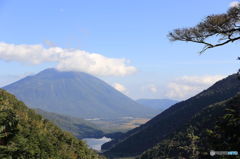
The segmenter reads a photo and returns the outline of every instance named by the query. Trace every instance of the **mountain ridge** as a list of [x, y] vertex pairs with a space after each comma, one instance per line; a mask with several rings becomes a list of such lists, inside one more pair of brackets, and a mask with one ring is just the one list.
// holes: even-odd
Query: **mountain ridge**
[[156, 113], [151, 109], [137, 103], [128, 97], [116, 90], [114, 88], [103, 81], [89, 74], [81, 72], [62, 72], [55, 69], [46, 69], [35, 75], [29, 76], [4, 87], [2, 88], [8, 91], [17, 96], [20, 100], [24, 101], [27, 105], [34, 108], [39, 108], [51, 112], [73, 116], [83, 118], [106, 118], [106, 114], [108, 114], [108, 118], [116, 118], [128, 116], [139, 117], [154, 116], [152, 115]]
[[102, 148], [107, 151], [104, 153], [110, 156], [133, 156], [141, 154], [144, 151], [153, 146], [162, 140], [170, 134], [175, 131], [179, 129], [192, 118], [192, 116], [199, 112], [204, 108], [211, 104], [225, 100], [232, 97], [240, 91], [240, 82], [238, 79], [236, 74], [235, 74], [217, 82], [212, 86], [193, 97], [181, 102], [177, 103], [153, 118], [145, 124], [128, 132], [122, 135], [121, 137], [103, 145]]
[[205, 108], [198, 113], [192, 118], [190, 122], [186, 124], [183, 128], [175, 132], [171, 135], [153, 147], [149, 149], [139, 156], [138, 159], [151, 159], [166, 158], [173, 159], [177, 156], [180, 158], [194, 158], [192, 159], [201, 158], [206, 158], [210, 157], [209, 152], [212, 150], [218, 151], [225, 150], [234, 150], [239, 151], [240, 135], [239, 136], [240, 126], [240, 116], [239, 112], [240, 108], [240, 94], [238, 93], [237, 95], [224, 101], [210, 105]]

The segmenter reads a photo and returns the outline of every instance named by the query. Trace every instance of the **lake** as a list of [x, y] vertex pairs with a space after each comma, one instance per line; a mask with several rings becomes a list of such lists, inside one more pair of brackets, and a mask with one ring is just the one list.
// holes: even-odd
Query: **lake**
[[84, 138], [83, 141], [85, 141], [89, 147], [95, 150], [100, 151], [101, 151], [101, 146], [105, 143], [111, 141], [111, 138], [108, 138], [104, 136], [105, 137], [99, 138]]

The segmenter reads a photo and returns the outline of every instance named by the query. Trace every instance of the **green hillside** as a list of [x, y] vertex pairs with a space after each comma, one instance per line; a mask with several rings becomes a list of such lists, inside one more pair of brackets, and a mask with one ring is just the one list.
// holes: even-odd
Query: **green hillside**
[[43, 118], [32, 110], [26, 107], [24, 103], [18, 100], [12, 95], [1, 89], [0, 90], [0, 159], [7, 159], [98, 159], [102, 158], [95, 152], [87, 147], [85, 143], [77, 139], [70, 134], [66, 132], [64, 132], [59, 128], [47, 120]]
[[[197, 159], [206, 158], [210, 157], [209, 153], [211, 150], [220, 151], [236, 151], [240, 152], [240, 146], [239, 148], [240, 138], [240, 94], [235, 97], [226, 101], [211, 105], [206, 108], [199, 113], [195, 116], [193, 118], [189, 124], [181, 130], [175, 133], [166, 139], [162, 141], [152, 148], [143, 153], [138, 159], [153, 159], [166, 158], [171, 159], [180, 158]], [[230, 156], [217, 156], [220, 158], [230, 158]], [[240, 158], [238, 155], [238, 157], [234, 156], [235, 159]]]
[[140, 154], [162, 141], [172, 133], [177, 131], [183, 127], [187, 123], [192, 119], [192, 117], [208, 106], [208, 105], [223, 101], [236, 95], [240, 90], [240, 82], [237, 77], [237, 75], [232, 75], [220, 81], [219, 81], [209, 88], [203, 91], [195, 96], [184, 101], [178, 103], [172, 106], [168, 109], [158, 115], [145, 124], [128, 132], [117, 139], [103, 145], [102, 148], [106, 150], [105, 154], [112, 156], [135, 156]]
[[69, 116], [65, 115], [61, 115], [56, 113], [47, 112], [40, 109], [35, 109], [36, 112], [41, 115], [45, 118], [49, 120], [58, 126], [62, 129], [71, 133], [78, 138], [82, 139], [83, 138], [98, 138], [103, 136], [104, 134], [104, 132], [99, 129], [96, 125], [87, 121], [83, 119]]

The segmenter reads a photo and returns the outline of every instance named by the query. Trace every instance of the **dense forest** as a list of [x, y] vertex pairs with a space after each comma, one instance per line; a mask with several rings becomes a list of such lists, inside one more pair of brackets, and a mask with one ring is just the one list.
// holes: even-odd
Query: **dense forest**
[[[240, 151], [239, 142], [240, 144], [240, 93], [238, 95], [230, 99], [223, 102], [217, 103], [209, 106], [193, 117], [190, 123], [180, 131], [178, 131], [152, 148], [143, 153], [138, 159], [155, 159], [164, 158], [175, 159], [176, 157], [181, 158], [195, 159], [206, 158], [208, 157], [211, 150], [220, 151]], [[218, 158], [228, 158], [231, 156], [218, 156]], [[239, 156], [232, 156], [235, 158], [240, 158]]]
[[[240, 159], [240, 68], [233, 61], [240, 61], [239, 51], [240, 33], [240, 0], [222, 1], [129, 1], [125, 0], [117, 1], [60, 1], [54, 0], [30, 1], [8, 1], [0, 0], [1, 25], [0, 58], [0, 118], [0, 159], [177, 159]], [[171, 42], [185, 42], [195, 44], [189, 47], [179, 43], [175, 46], [167, 42], [166, 38]], [[190, 54], [198, 49], [198, 45], [203, 46], [199, 51], [201, 58]], [[201, 15], [207, 15], [193, 25]], [[212, 55], [204, 56], [209, 50]]]
[[1, 89], [0, 90], [0, 158], [11, 159], [65, 159], [99, 159], [103, 158], [94, 151], [88, 148], [84, 142], [73, 137], [70, 133], [64, 132], [59, 128], [47, 120], [43, 118], [32, 110], [26, 107], [24, 103], [18, 100], [12, 95]]
[[109, 156], [119, 157], [124, 156], [136, 156], [143, 153], [143, 152], [168, 138], [172, 133], [176, 132], [185, 127], [186, 123], [189, 123], [194, 116], [205, 108], [212, 104], [226, 100], [234, 96], [239, 92], [240, 88], [240, 82], [238, 79], [236, 73], [224, 79], [219, 81], [209, 88], [203, 91], [195, 96], [190, 98], [187, 100], [178, 103], [172, 106], [149, 121], [139, 127], [129, 131], [118, 138], [110, 142], [103, 145], [102, 148], [108, 150], [104, 153]]

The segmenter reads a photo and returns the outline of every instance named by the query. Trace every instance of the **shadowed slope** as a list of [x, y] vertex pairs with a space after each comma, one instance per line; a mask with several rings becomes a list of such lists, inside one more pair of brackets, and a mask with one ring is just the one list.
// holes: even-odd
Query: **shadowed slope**
[[218, 82], [206, 90], [189, 99], [185, 101], [179, 102], [155, 117], [151, 120], [145, 124], [128, 132], [117, 139], [103, 145], [103, 149], [110, 149], [105, 153], [111, 156], [132, 156], [137, 155], [148, 149], [152, 147], [172, 133], [183, 127], [193, 116], [204, 108], [211, 104], [225, 100], [237, 94], [240, 90], [240, 82], [237, 78], [237, 75], [232, 75]]
[[[192, 159], [203, 158], [210, 158], [209, 152], [212, 150], [219, 151], [226, 151], [233, 150], [239, 152], [240, 134], [239, 135], [240, 127], [240, 93], [236, 96], [228, 100], [211, 105], [202, 110], [202, 111], [192, 118], [190, 122], [183, 128], [181, 130], [174, 133], [167, 138], [163, 140], [155, 146], [142, 154], [138, 159], [155, 159], [164, 158], [175, 159], [176, 157], [181, 158], [188, 158]], [[232, 158], [240, 158], [235, 156]], [[221, 156], [224, 158], [227, 156]], [[230, 156], [226, 157], [229, 158]]]

